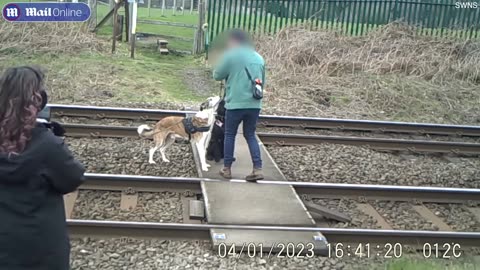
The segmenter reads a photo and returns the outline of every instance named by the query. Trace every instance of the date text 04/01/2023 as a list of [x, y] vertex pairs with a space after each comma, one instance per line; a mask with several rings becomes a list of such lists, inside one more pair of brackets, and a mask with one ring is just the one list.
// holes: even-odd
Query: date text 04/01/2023
[[252, 258], [257, 256], [261, 258], [265, 257], [268, 258], [272, 257], [285, 258], [311, 258], [315, 257], [315, 245], [312, 243], [275, 243], [272, 245], [266, 245], [259, 243], [244, 243], [241, 245], [230, 244], [220, 243], [217, 249], [217, 255], [222, 258], [231, 257], [236, 257], [247, 256]]
[[[353, 257], [360, 257], [369, 258], [378, 257], [387, 259], [394, 258], [401, 258], [404, 253], [404, 246], [400, 243], [387, 243], [383, 244], [365, 243], [354, 244], [332, 243], [327, 244], [328, 252], [328, 257], [334, 258]], [[460, 244], [456, 243], [425, 243], [422, 248], [422, 253], [425, 258], [441, 258], [448, 259], [461, 257], [463, 253]]]

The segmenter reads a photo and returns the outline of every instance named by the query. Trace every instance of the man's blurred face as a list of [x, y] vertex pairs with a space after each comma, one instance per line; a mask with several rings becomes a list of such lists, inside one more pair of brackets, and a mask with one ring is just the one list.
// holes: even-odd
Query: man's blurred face
[[233, 48], [239, 45], [239, 43], [236, 39], [230, 38], [227, 43], [227, 48]]

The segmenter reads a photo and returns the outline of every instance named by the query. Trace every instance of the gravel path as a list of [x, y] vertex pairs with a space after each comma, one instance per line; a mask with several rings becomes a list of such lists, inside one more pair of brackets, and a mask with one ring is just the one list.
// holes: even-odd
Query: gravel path
[[480, 188], [480, 158], [454, 158], [455, 162], [451, 162], [439, 157], [417, 155], [407, 159], [401, 156], [374, 151], [366, 148], [331, 144], [323, 144], [312, 146], [267, 146], [268, 150], [282, 171], [290, 181], [328, 182], [335, 183], [370, 184], [429, 186]]
[[166, 222], [183, 223], [183, 207], [180, 193], [166, 192], [150, 193], [142, 192], [138, 194], [137, 206], [132, 210], [120, 210], [121, 192], [111, 192], [87, 190], [81, 190], [77, 198], [73, 212], [73, 219], [80, 219], [105, 220], [135, 221], [146, 222]]
[[75, 155], [86, 167], [88, 172], [97, 173], [120, 174], [150, 175], [180, 177], [197, 177], [195, 164], [191, 150], [188, 144], [175, 143], [166, 152], [167, 157], [172, 162], [168, 163], [162, 162], [160, 153], [158, 151], [154, 157], [157, 164], [148, 164], [148, 150], [151, 146], [151, 142], [140, 138], [121, 138], [123, 139], [107, 138], [94, 139], [90, 138], [67, 138], [67, 142]]
[[95, 240], [88, 238], [72, 239], [72, 270], [91, 270], [95, 269], [110, 270], [128, 270], [132, 269], [140, 270], [175, 269], [234, 269], [239, 270], [262, 269], [275, 270], [290, 269], [294, 270], [315, 269], [330, 270], [369, 269], [367, 265], [376, 260], [363, 258], [337, 259], [321, 257], [307, 258], [249, 258], [245, 256], [238, 258], [220, 258], [211, 247], [211, 243], [202, 241], [196, 242], [157, 240], [129, 240], [128, 243], [119, 239], [105, 240]]

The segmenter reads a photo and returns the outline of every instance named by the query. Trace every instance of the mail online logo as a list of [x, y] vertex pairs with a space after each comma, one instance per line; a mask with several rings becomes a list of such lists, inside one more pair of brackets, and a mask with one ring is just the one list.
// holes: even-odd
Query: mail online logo
[[13, 21], [17, 20], [20, 16], [21, 12], [20, 8], [15, 4], [7, 4], [3, 9], [3, 16], [6, 20]]
[[34, 2], [28, 3], [9, 3], [4, 6], [2, 14], [4, 19], [11, 22], [82, 22], [88, 20], [91, 12], [89, 7], [84, 3], [58, 3], [52, 2], [48, 3]]

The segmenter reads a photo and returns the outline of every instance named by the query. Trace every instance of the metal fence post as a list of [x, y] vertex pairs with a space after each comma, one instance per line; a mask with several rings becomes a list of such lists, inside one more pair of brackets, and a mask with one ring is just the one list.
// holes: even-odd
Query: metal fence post
[[[393, 21], [397, 21], [399, 18], [400, 17], [398, 13], [398, 0], [395, 0], [394, 6], [393, 9]], [[433, 17], [433, 14], [432, 15]]]

